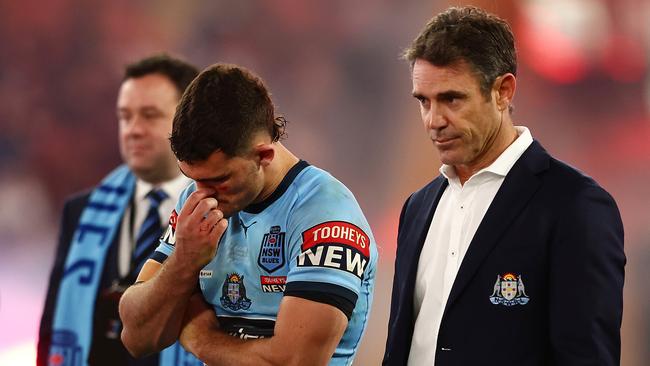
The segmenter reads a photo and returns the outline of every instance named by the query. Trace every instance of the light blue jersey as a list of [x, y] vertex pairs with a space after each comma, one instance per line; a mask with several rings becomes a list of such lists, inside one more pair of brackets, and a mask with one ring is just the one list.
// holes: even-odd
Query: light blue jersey
[[[353, 359], [368, 321], [378, 257], [376, 245], [369, 226], [352, 193], [341, 183], [325, 171], [300, 161], [287, 174], [274, 193], [263, 202], [250, 206], [229, 218], [229, 225], [221, 240], [216, 256], [200, 273], [200, 287], [207, 301], [213, 305], [221, 326], [231, 334], [243, 338], [272, 336], [275, 321], [283, 295], [289, 295], [329, 304], [341, 309], [348, 317], [348, 325], [329, 365], [350, 365]], [[161, 244], [152, 258], [162, 263], [174, 250], [176, 214], [196, 187], [193, 183], [182, 193], [166, 234], [161, 239]]]

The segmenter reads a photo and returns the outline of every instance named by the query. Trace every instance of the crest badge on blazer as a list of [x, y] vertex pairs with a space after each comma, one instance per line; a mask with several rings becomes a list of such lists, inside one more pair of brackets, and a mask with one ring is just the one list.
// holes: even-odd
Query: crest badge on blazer
[[516, 275], [511, 273], [507, 273], [502, 276], [497, 274], [497, 279], [494, 285], [493, 293], [489, 298], [492, 304], [508, 306], [520, 305], [524, 305], [528, 303], [530, 299], [528, 295], [525, 292], [524, 284], [521, 275]]

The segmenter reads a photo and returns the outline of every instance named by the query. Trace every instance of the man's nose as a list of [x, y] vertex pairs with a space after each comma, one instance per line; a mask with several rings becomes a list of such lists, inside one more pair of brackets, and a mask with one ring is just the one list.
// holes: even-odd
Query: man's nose
[[445, 116], [441, 113], [440, 109], [432, 106], [427, 115], [426, 114], [425, 124], [428, 129], [439, 129], [445, 127], [447, 123]]
[[128, 134], [137, 135], [143, 134], [145, 130], [144, 125], [144, 121], [142, 117], [135, 115], [127, 126], [127, 130]]

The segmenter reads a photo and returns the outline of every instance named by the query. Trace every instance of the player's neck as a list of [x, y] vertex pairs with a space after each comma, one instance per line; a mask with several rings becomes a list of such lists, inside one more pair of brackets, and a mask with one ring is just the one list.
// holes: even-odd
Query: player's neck
[[275, 156], [272, 162], [266, 169], [266, 183], [259, 197], [264, 200], [274, 192], [292, 167], [299, 162], [299, 158], [292, 153], [280, 143], [276, 142], [276, 147]]

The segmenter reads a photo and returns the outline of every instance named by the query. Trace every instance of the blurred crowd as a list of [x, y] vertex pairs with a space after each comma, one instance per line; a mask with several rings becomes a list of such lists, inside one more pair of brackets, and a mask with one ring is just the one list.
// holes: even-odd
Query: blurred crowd
[[[0, 0], [0, 200], [1, 257], [0, 262], [0, 352], [34, 340], [56, 239], [60, 208], [66, 196], [90, 186], [119, 162], [115, 102], [123, 64], [162, 50], [203, 67], [215, 62], [229, 62], [246, 66], [262, 76], [271, 90], [278, 111], [289, 120], [287, 145], [304, 159], [333, 173], [354, 192], [370, 221], [380, 246], [381, 261], [372, 320], [356, 365], [378, 365], [385, 339], [397, 220], [403, 199], [438, 173], [434, 151], [422, 128], [416, 102], [411, 99], [409, 67], [399, 54], [432, 15], [451, 4], [445, 1], [312, 1], [290, 0], [241, 1], [133, 1], [87, 2], [71, 0], [21, 1]], [[650, 358], [650, 291], [644, 281], [650, 274], [650, 30], [650, 3], [642, 0], [527, 0], [469, 1], [510, 20], [518, 40], [519, 69], [514, 121], [527, 127], [553, 154], [597, 179], [617, 199], [626, 231], [627, 270], [623, 330], [623, 365], [639, 365]]]

